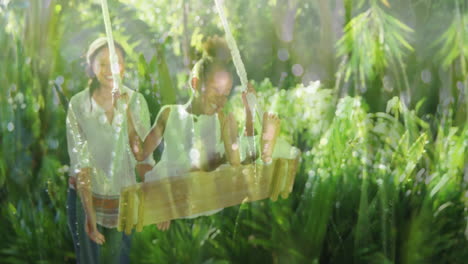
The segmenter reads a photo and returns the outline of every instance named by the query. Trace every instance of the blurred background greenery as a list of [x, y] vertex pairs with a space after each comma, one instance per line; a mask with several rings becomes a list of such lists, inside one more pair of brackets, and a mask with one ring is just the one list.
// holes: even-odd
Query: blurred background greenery
[[[282, 135], [302, 150], [302, 161], [290, 198], [273, 202], [266, 200], [228, 208], [213, 216], [175, 221], [165, 234], [149, 226], [133, 237], [132, 263], [465, 263], [468, 258], [468, 150], [467, 101], [468, 85], [468, 1], [461, 0], [238, 0], [223, 3], [249, 77], [255, 85], [260, 99], [268, 110], [277, 112], [283, 120]], [[75, 259], [71, 237], [66, 224], [66, 199], [68, 160], [65, 133], [65, 119], [67, 100], [88, 85], [84, 70], [84, 54], [90, 42], [105, 32], [98, 0], [0, 0], [0, 193], [1, 215], [0, 263], [73, 263]], [[224, 33], [213, 0], [114, 0], [109, 2], [115, 37], [128, 52], [125, 84], [143, 93], [149, 104], [153, 119], [162, 105], [186, 100], [188, 92], [186, 85], [191, 67], [200, 55], [200, 46], [205, 36]], [[234, 94], [231, 101], [238, 116], [242, 115], [240, 98]]]

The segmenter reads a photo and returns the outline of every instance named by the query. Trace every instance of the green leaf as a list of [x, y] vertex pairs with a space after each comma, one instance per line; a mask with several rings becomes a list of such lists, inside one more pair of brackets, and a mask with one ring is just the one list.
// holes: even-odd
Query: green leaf
[[410, 33], [414, 32], [414, 30], [405, 24], [401, 22], [401, 21], [390, 15], [383, 15], [384, 19], [391, 23], [390, 24], [398, 26], [401, 29], [405, 31]]

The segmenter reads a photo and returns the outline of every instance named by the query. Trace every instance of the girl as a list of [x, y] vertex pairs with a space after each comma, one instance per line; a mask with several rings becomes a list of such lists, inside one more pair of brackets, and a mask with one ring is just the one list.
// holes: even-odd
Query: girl
[[[174, 176], [178, 176], [193, 170], [211, 171], [227, 161], [233, 166], [237, 166], [241, 163], [239, 149], [237, 124], [232, 114], [224, 115], [222, 110], [232, 89], [232, 76], [226, 66], [230, 59], [230, 52], [224, 39], [216, 36], [208, 39], [204, 45], [204, 54], [202, 59], [196, 64], [191, 82], [194, 95], [186, 105], [174, 105], [163, 107], [158, 116], [153, 127], [143, 141], [135, 132], [130, 116], [129, 133], [132, 150], [138, 160], [143, 160], [149, 156], [164, 138], [164, 149], [161, 159], [152, 170], [145, 175], [147, 180], [154, 180]], [[246, 92], [243, 96], [246, 113], [245, 136], [253, 137], [252, 114], [247, 105]], [[248, 156], [245, 160], [254, 160], [256, 157]], [[251, 85], [248, 92], [254, 92]]]
[[[232, 76], [226, 65], [230, 59], [230, 52], [224, 39], [215, 36], [207, 40], [204, 46], [204, 54], [202, 59], [196, 64], [192, 81], [192, 88], [195, 93], [186, 105], [172, 105], [163, 107], [160, 112], [153, 127], [147, 136], [142, 140], [136, 134], [132, 124], [129, 125], [129, 133], [133, 152], [138, 160], [143, 160], [151, 154], [164, 138], [164, 149], [160, 162], [145, 176], [152, 180], [160, 178], [179, 175], [190, 170], [212, 170], [224, 162], [226, 158], [234, 165], [240, 164], [239, 149], [237, 145], [237, 125], [231, 114], [225, 117], [221, 111], [232, 88]], [[250, 118], [247, 122], [251, 122]]]
[[[122, 114], [118, 113], [113, 104], [113, 80], [110, 68], [108, 44], [106, 38], [99, 38], [90, 45], [87, 54], [87, 72], [90, 78], [89, 87], [73, 96], [70, 101], [66, 121], [68, 148], [71, 164], [70, 168], [69, 217], [71, 221], [70, 227], [73, 233], [78, 233], [78, 241], [75, 241], [78, 262], [87, 263], [129, 263], [130, 237], [117, 231], [119, 197], [121, 188], [136, 183], [135, 166], [141, 175], [150, 170], [154, 162], [150, 156], [138, 164], [132, 154], [127, 143], [118, 145], [120, 129], [125, 126], [125, 119]], [[122, 93], [128, 100], [128, 113], [133, 116], [134, 133], [142, 136], [147, 134], [150, 129], [149, 113], [145, 99], [142, 95], [124, 86]], [[124, 59], [125, 53], [120, 44], [115, 43], [119, 69], [122, 78], [125, 70]], [[78, 192], [80, 199], [76, 199], [76, 191]]]

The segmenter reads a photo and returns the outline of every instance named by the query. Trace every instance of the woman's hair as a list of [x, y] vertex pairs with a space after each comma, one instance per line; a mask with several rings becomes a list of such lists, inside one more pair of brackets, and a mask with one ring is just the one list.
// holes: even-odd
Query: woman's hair
[[229, 64], [231, 60], [231, 54], [229, 48], [225, 39], [216, 35], [208, 38], [203, 44], [203, 55], [201, 59], [197, 63], [195, 76], [200, 80], [200, 84], [203, 84], [206, 79], [207, 75], [211, 72], [214, 67], [219, 67], [228, 68]]
[[[108, 42], [106, 37], [100, 37], [91, 43], [88, 49], [86, 56], [86, 62], [87, 60], [86, 69], [86, 73], [90, 79], [89, 78], [88, 85], [89, 90], [90, 102], [94, 92], [99, 86], [99, 82], [93, 70], [93, 63], [97, 55], [103, 48], [107, 47]], [[114, 42], [115, 47], [121, 51], [123, 57], [125, 58], [126, 53], [122, 46], [118, 42]], [[91, 106], [92, 111], [92, 103]]]

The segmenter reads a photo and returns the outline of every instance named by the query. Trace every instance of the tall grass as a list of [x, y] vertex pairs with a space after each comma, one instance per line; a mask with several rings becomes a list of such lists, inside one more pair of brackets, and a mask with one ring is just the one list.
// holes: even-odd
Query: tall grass
[[[468, 243], [464, 235], [466, 207], [464, 203], [466, 186], [462, 178], [467, 147], [467, 129], [446, 128], [447, 132], [439, 131], [435, 136], [430, 132], [428, 124], [417, 116], [417, 111], [408, 109], [396, 98], [389, 101], [386, 113], [368, 113], [361, 98], [345, 97], [336, 106], [335, 115], [312, 145], [301, 145], [304, 149], [300, 171], [297, 176], [293, 192], [288, 199], [275, 202], [265, 200], [226, 209], [218, 215], [191, 220], [176, 220], [174, 229], [165, 234], [149, 228], [137, 235], [136, 242], [144, 246], [145, 241], [156, 241], [152, 250], [138, 247], [133, 256], [134, 262], [149, 263], [172, 256], [171, 261], [179, 262], [183, 259], [192, 259], [199, 263], [214, 261], [226, 261], [230, 263], [305, 263], [434, 263], [463, 263], [467, 253], [464, 248]], [[331, 98], [327, 91], [317, 87], [315, 96], [331, 103]], [[304, 87], [300, 86], [281, 94], [287, 98], [299, 94]], [[264, 100], [274, 103], [276, 94], [272, 94]], [[299, 111], [309, 111], [313, 105], [303, 105]], [[291, 115], [300, 114], [290, 108], [284, 109]], [[152, 252], [152, 258], [144, 254], [148, 250]], [[306, 129], [300, 133], [312, 133]]]

